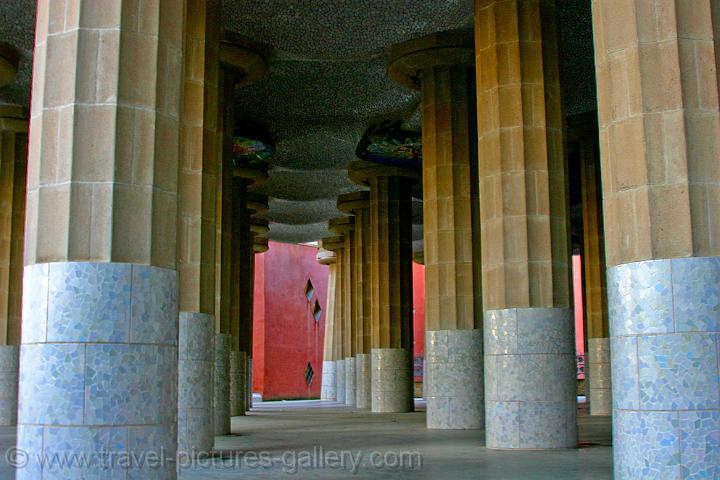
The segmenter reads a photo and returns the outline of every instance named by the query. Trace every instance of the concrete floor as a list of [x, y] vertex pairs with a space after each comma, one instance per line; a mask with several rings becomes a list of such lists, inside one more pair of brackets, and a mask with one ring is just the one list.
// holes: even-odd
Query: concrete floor
[[[496, 451], [484, 449], [483, 432], [426, 430], [424, 406], [420, 401], [417, 406], [420, 411], [408, 414], [374, 414], [350, 409], [333, 403], [316, 401], [259, 402], [249, 416], [232, 418], [232, 430], [239, 435], [218, 437], [217, 445], [222, 455], [183, 469], [180, 478], [186, 480], [233, 479], [239, 478], [274, 479], [283, 477], [309, 479], [451, 479], [589, 479], [596, 480], [612, 478], [611, 430], [609, 417], [590, 417], [580, 405], [579, 428], [581, 448], [576, 450], [544, 451]], [[5, 458], [5, 452], [14, 445], [14, 430], [0, 430], [0, 479], [12, 479], [12, 472]]]

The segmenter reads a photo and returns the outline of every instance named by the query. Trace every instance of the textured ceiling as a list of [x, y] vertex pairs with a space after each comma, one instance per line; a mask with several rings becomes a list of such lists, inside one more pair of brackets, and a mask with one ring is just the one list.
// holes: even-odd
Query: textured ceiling
[[[355, 156], [355, 150], [364, 132], [371, 126], [386, 119], [403, 120], [406, 128], [420, 129], [419, 94], [399, 86], [387, 77], [383, 50], [389, 45], [437, 31], [472, 26], [473, 0], [374, 0], [343, 2], [342, 7], [336, 0], [292, 2], [277, 0], [255, 0], [251, 1], [230, 1], [224, 5], [225, 27], [270, 48], [269, 76], [238, 91], [235, 102], [239, 122], [256, 124], [267, 130], [276, 143], [277, 154], [271, 159], [270, 181], [256, 189], [274, 199], [266, 216], [270, 222], [270, 238], [278, 240], [300, 242], [318, 240], [317, 234], [327, 232], [316, 225], [341, 213], [335, 209], [336, 196], [359, 188], [347, 180], [346, 166]], [[413, 209], [414, 223], [422, 223], [422, 207], [419, 202]]]
[[17, 104], [29, 107], [30, 93], [30, 82], [32, 74], [32, 52], [34, 41], [34, 25], [36, 6], [36, 0], [0, 0], [0, 42], [11, 45], [19, 54], [19, 64], [18, 73], [14, 83], [0, 88], [0, 104]]
[[327, 0], [232, 0], [224, 4], [225, 27], [248, 36], [259, 42], [275, 47], [288, 57], [303, 60], [337, 60], [345, 62], [374, 55], [389, 45], [434, 32], [472, 26], [474, 0], [355, 0], [349, 1]]
[[[404, 129], [420, 130], [419, 95], [390, 82], [385, 73], [385, 48], [390, 45], [438, 31], [472, 27], [473, 0], [260, 0], [223, 0], [224, 28], [246, 37], [263, 46], [268, 53], [269, 73], [265, 78], [238, 91], [234, 100], [239, 123], [249, 123], [268, 133], [277, 148], [271, 160], [269, 182], [254, 189], [270, 196], [270, 209], [265, 216], [270, 222], [270, 237], [277, 241], [308, 242], [329, 235], [325, 221], [341, 214], [334, 206], [337, 195], [359, 189], [346, 179], [345, 165], [355, 157], [355, 149], [364, 132], [375, 123], [388, 119], [402, 120]], [[561, 69], [565, 87], [565, 109], [568, 114], [586, 112], [595, 108], [595, 92], [590, 8], [587, 0], [560, 0]], [[13, 45], [21, 55], [20, 71], [14, 84], [0, 88], [0, 103], [13, 103], [29, 106], [31, 65], [35, 6], [35, 0], [0, 0], [0, 41]], [[422, 202], [413, 201], [414, 239], [422, 238]], [[420, 184], [412, 190], [416, 198], [422, 197]]]

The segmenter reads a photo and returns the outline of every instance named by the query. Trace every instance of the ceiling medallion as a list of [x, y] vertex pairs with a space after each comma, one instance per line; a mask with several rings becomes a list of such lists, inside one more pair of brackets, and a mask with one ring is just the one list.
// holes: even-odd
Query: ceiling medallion
[[243, 136], [233, 136], [233, 164], [236, 166], [251, 164], [267, 161], [275, 152], [274, 147], [268, 143], [255, 139], [250, 138]]
[[393, 122], [384, 122], [371, 128], [365, 133], [358, 146], [356, 152], [357, 157], [364, 160], [382, 164], [411, 167], [420, 167], [422, 163], [422, 138], [421, 133], [402, 129], [400, 120]]

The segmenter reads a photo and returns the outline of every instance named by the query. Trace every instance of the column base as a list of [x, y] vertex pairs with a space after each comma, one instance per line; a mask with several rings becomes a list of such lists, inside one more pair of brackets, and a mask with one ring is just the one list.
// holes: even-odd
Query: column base
[[414, 410], [413, 384], [411, 352], [405, 349], [381, 348], [371, 350], [371, 411], [378, 413], [399, 413], [410, 412]]
[[620, 480], [642, 478], [720, 478], [720, 379], [718, 369], [720, 354], [720, 257], [699, 257], [644, 261], [620, 265], [608, 269], [608, 302], [610, 319], [613, 408], [613, 436], [614, 478]]
[[355, 357], [347, 357], [345, 360], [345, 405], [350, 406], [355, 406], [356, 402], [356, 394], [355, 383], [356, 379], [355, 366]]
[[484, 429], [483, 341], [482, 330], [442, 330], [426, 332], [426, 354], [425, 370], [426, 374], [427, 428], [434, 429]]
[[230, 398], [230, 348], [231, 338], [229, 334], [215, 334], [215, 343], [214, 374], [215, 385], [214, 386], [214, 415], [215, 419], [214, 423], [216, 436], [227, 435], [231, 433]]
[[[61, 478], [137, 478], [176, 479], [178, 394], [178, 298], [177, 273], [173, 270], [144, 265], [116, 263], [58, 262], [25, 267], [24, 279], [22, 345], [20, 350], [19, 399], [17, 447], [27, 453], [28, 464], [16, 472], [16, 479]], [[166, 460], [159, 469], [144, 465], [95, 465], [58, 466], [39, 460], [53, 458], [97, 458], [104, 452], [132, 452], [138, 459], [154, 453]]]
[[9, 345], [11, 346], [0, 346], [0, 385], [3, 385], [0, 389], [0, 426], [15, 426], [17, 422], [18, 396], [19, 346]]
[[252, 358], [248, 354], [247, 359], [247, 374], [246, 395], [247, 395], [246, 408], [245, 406], [246, 411], [250, 411], [253, 406], [253, 365]]
[[344, 359], [335, 361], [336, 377], [336, 402], [345, 404], [345, 390], [346, 386], [345, 379], [345, 360]]
[[355, 366], [356, 376], [356, 408], [361, 409], [371, 409], [371, 379], [370, 354], [359, 354], [355, 356], [356, 362]]
[[208, 387], [208, 380], [214, 381], [214, 316], [195, 312], [180, 312], [179, 319], [178, 387], [178, 452], [184, 455], [193, 455], [193, 452], [210, 452], [214, 444], [214, 428], [213, 389]]
[[230, 351], [230, 369], [229, 373], [230, 391], [230, 417], [246, 415], [246, 403], [247, 399], [246, 388], [247, 375], [245, 370], [247, 361], [245, 352]]
[[519, 308], [486, 311], [484, 329], [485, 344], [486, 446], [490, 449], [540, 449], [573, 448], [577, 446], [576, 405], [576, 379], [575, 348], [571, 310], [564, 308]]
[[336, 380], [335, 361], [323, 361], [322, 370], [321, 396], [321, 400], [326, 401], [336, 401]]
[[588, 385], [588, 398], [590, 406], [590, 415], [597, 416], [607, 416], [612, 415], [612, 396], [610, 362], [610, 340], [607, 338], [588, 338], [588, 345], [586, 385]]

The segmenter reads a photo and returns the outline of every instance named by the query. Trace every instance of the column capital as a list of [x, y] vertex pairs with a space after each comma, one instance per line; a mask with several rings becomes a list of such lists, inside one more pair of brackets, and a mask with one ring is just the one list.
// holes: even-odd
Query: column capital
[[29, 124], [26, 112], [23, 107], [16, 105], [0, 105], [0, 131], [9, 131], [17, 133], [27, 133]]
[[266, 235], [269, 231], [269, 222], [267, 219], [252, 217], [250, 221], [250, 230], [253, 235], [261, 235], [259, 236]]
[[253, 251], [256, 253], [263, 253], [269, 251], [269, 239], [265, 237], [259, 236], [255, 236], [253, 239]]
[[369, 208], [370, 204], [370, 191], [357, 191], [337, 196], [337, 207], [341, 212], [351, 214], [363, 209]]
[[268, 72], [268, 65], [266, 60], [260, 49], [253, 46], [248, 45], [247, 41], [234, 38], [227, 38], [221, 42], [220, 49], [220, 61], [223, 66], [237, 72], [237, 79], [235, 85], [236, 89], [246, 86], [264, 77]]
[[316, 258], [318, 262], [323, 265], [329, 265], [333, 264], [337, 261], [335, 252], [321, 247], [318, 251]]
[[419, 90], [421, 86], [421, 72], [427, 69], [442, 66], [460, 65], [464, 64], [470, 67], [474, 65], [474, 39], [472, 30], [466, 31], [451, 31], [434, 33], [430, 35], [391, 46], [389, 50], [387, 73], [389, 77], [397, 83], [411, 89]]
[[7, 85], [13, 82], [18, 72], [19, 56], [15, 50], [9, 46], [4, 44], [0, 44], [0, 87]]
[[413, 252], [413, 261], [418, 264], [423, 265], [425, 265], [424, 252], [425, 251], [415, 251], [417, 252]]
[[247, 209], [252, 215], [268, 213], [267, 212], [269, 209], [268, 196], [252, 192], [248, 192], [246, 197], [247, 201]]
[[355, 230], [355, 216], [343, 216], [328, 220], [328, 227], [330, 231], [339, 235], [345, 235]]
[[329, 251], [336, 252], [344, 248], [344, 235], [339, 235], [335, 236], [327, 237], [321, 240], [321, 248]]
[[348, 175], [351, 181], [360, 185], [367, 186], [370, 179], [380, 177], [405, 177], [415, 182], [420, 180], [421, 174], [419, 170], [408, 167], [392, 165], [384, 165], [372, 162], [361, 160], [351, 161], [348, 167]]
[[233, 166], [233, 176], [236, 178], [240, 178], [246, 181], [248, 186], [263, 184], [268, 178], [268, 166], [266, 162], [258, 162], [256, 163], [239, 165]]

